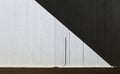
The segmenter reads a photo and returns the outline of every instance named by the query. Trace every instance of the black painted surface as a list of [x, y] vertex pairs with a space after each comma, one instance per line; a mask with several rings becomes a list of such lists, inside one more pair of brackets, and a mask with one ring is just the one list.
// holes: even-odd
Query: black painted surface
[[[113, 59], [112, 60], [116, 60], [116, 61], [113, 61], [113, 63], [115, 63], [120, 66], [120, 0], [113, 0], [112, 4], [113, 6], [112, 6], [112, 14], [114, 14], [112, 15], [112, 57]], [[118, 60], [118, 61], [117, 60]]]
[[67, 27], [72, 31], [80, 38], [86, 43], [95, 51], [110, 64], [113, 66], [120, 66], [120, 30], [120, 0], [35, 0], [39, 3], [45, 8], [59, 20]]

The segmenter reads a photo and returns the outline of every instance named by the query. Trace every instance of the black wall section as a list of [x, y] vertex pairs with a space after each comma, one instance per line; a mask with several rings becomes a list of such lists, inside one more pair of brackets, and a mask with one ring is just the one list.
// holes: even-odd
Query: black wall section
[[113, 60], [117, 60], [112, 62], [115, 63], [116, 66], [116, 64], [120, 66], [120, 0], [113, 0], [112, 5], [113, 5], [112, 8], [112, 14], [113, 12], [112, 19], [112, 56]]
[[86, 43], [103, 58], [110, 64], [114, 66], [120, 66], [120, 30], [120, 0], [35, 0], [39, 3], [45, 8], [59, 20], [67, 27], [72, 31], [80, 38]]

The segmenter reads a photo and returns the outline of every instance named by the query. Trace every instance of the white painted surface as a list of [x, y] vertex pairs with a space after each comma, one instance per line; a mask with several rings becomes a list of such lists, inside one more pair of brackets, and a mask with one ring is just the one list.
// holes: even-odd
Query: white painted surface
[[112, 67], [103, 59], [95, 52], [91, 49], [88, 45], [84, 44], [84, 66], [89, 67]]
[[100, 67], [102, 66], [109, 67], [111, 66], [107, 63], [98, 55], [90, 48], [84, 43], [75, 35], [71, 32], [61, 23], [56, 19], [36, 2], [33, 0], [0, 0], [0, 60], [0, 65], [3, 66], [9, 65], [10, 66], [20, 66], [20, 67], [24, 65], [25, 66], [50, 66], [48, 67], [55, 66], [63, 66], [67, 67], [76, 66], [91, 67], [95, 66], [94, 67], [99, 66]]
[[[13, 48], [12, 44], [13, 46], [12, 42], [13, 38], [12, 40], [13, 35], [12, 37], [13, 31], [12, 26], [14, 23], [14, 8], [13, 1], [15, 0], [0, 0], [0, 57], [1, 61], [0, 59], [0, 64], [13, 64], [13, 55], [12, 48]], [[11, 4], [8, 4], [9, 3]]]
[[83, 46], [84, 43], [75, 35], [71, 32], [70, 33], [70, 66], [83, 66], [83, 50], [84, 44]]
[[0, 51], [1, 54], [0, 59], [1, 59], [0, 64], [5, 65], [46, 65], [54, 65], [54, 45], [55, 41], [54, 30], [54, 17], [51, 15], [43, 8], [36, 2], [33, 0], [0, 0], [0, 29]]
[[28, 61], [27, 50], [28, 52], [26, 45], [26, 39], [27, 41], [26, 35], [27, 37], [26, 32], [27, 25], [26, 18], [26, 0], [0, 0], [0, 15], [1, 21], [0, 19], [1, 23], [0, 21], [1, 25], [0, 23], [1, 28], [0, 35], [1, 35], [0, 42], [1, 40], [0, 44], [0, 48], [1, 58], [4, 59], [0, 61], [1, 62], [0, 64], [9, 64], [7, 65], [11, 64], [14, 65], [18, 64], [22, 65], [20, 64], [30, 64], [28, 63], [29, 59]]
[[97, 56], [95, 56], [95, 52], [92, 50], [91, 49], [88, 45], [84, 44], [84, 66], [92, 66], [90, 67], [95, 66], [99, 65], [97, 63]]
[[31, 33], [32, 31], [31, 36], [32, 36], [31, 43], [31, 57], [32, 65], [43, 65], [47, 66], [45, 65], [51, 66], [49, 65], [54, 65], [54, 51], [55, 45], [54, 47], [55, 42], [55, 38], [54, 23], [54, 17], [51, 15], [43, 8], [36, 2], [35, 1], [30, 3], [32, 4], [30, 5], [28, 13], [29, 13], [28, 18], [29, 16], [29, 20], [28, 20], [30, 25], [32, 26], [31, 29], [32, 30]]
[[98, 55], [97, 54], [98, 58], [98, 66], [101, 67], [111, 67], [107, 62]]
[[[63, 27], [62, 23], [60, 23], [56, 18], [55, 20], [55, 30], [56, 28], [55, 33], [55, 65], [58, 66], [65, 66], [67, 61], [67, 57], [66, 59], [67, 55], [67, 49], [68, 51], [67, 43], [69, 42], [67, 42], [69, 38], [68, 33], [69, 35], [69, 33], [68, 29], [64, 26]], [[65, 55], [66, 55], [66, 56], [65, 57]]]
[[[27, 9], [26, 11], [27, 7], [27, 0], [14, 0], [14, 23], [15, 24], [11, 25], [13, 31], [12, 34], [13, 37], [12, 38], [11, 44], [12, 42], [12, 47], [13, 47], [11, 51], [13, 52], [13, 64], [15, 65], [19, 65], [17, 64], [21, 65], [25, 64], [25, 65], [29, 64], [28, 51], [29, 51], [27, 45], [27, 26], [28, 26], [27, 22], [27, 18], [26, 13], [27, 15]], [[10, 20], [10, 19], [11, 18], [7, 19]], [[9, 25], [11, 24], [6, 24]], [[10, 4], [9, 2], [8, 4]]]

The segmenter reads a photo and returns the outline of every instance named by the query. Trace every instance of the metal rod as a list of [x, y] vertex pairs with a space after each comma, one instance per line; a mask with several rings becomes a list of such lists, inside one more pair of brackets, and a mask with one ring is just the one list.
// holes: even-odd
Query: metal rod
[[65, 65], [63, 66], [66, 66], [67, 62], [67, 37], [65, 37]]

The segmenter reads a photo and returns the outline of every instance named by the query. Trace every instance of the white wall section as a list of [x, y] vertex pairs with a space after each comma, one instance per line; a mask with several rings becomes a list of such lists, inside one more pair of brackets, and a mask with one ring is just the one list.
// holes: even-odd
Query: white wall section
[[70, 65], [73, 66], [83, 66], [83, 59], [84, 51], [83, 53], [84, 45], [83, 47], [84, 44], [78, 37], [71, 32], [70, 33]]
[[67, 46], [68, 43], [69, 35], [69, 31], [63, 24], [62, 26], [62, 22], [61, 24], [56, 18], [55, 20], [55, 64], [60, 66], [64, 66], [67, 65], [67, 56], [68, 44]]
[[31, 3], [30, 8], [28, 3], [28, 22], [30, 26], [31, 24], [31, 47], [32, 45], [31, 50], [31, 57], [32, 65], [44, 65], [42, 66], [47, 65], [54, 65], [54, 51], [55, 45], [54, 47], [55, 43], [55, 37], [54, 22], [54, 17], [51, 15], [37, 3], [34, 1], [35, 2], [31, 1], [31, 2], [30, 5]]
[[84, 45], [84, 65], [89, 66], [97, 66], [98, 65], [97, 62], [97, 57], [95, 53], [90, 47], [85, 44]]
[[36, 2], [33, 0], [0, 0], [0, 65], [3, 66], [27, 66], [25, 67], [31, 66], [36, 67], [36, 66], [40, 67], [44, 66], [51, 67], [57, 66], [68, 67], [77, 67], [75, 66], [82, 67], [89, 67], [87, 66], [94, 67], [110, 67], [110, 65], [106, 62], [98, 55], [88, 46], [81, 40], [69, 30], [60, 22], [47, 11], [41, 6]]

